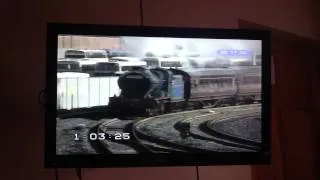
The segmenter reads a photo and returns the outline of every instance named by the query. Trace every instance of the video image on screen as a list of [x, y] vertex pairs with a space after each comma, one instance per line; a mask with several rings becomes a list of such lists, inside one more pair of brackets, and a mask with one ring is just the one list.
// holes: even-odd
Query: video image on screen
[[261, 57], [262, 45], [260, 40], [212, 39], [177, 38], [155, 37], [130, 37], [126, 36], [114, 37], [67, 35], [59, 35], [57, 55], [57, 107], [56, 130], [56, 155], [118, 154], [171, 153], [250, 152], [257, 152], [261, 150], [261, 84], [262, 80]]

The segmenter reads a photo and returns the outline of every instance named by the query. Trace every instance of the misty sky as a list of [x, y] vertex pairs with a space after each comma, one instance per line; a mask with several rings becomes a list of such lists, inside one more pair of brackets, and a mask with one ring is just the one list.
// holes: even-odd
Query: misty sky
[[[138, 57], [145, 57], [147, 52], [151, 52], [157, 56], [167, 55], [171, 55], [175, 54], [184, 57], [189, 53], [198, 54], [203, 57], [215, 57], [217, 51], [222, 50], [251, 50], [255, 54], [261, 54], [261, 48], [262, 44], [260, 40], [246, 40], [224, 39], [207, 39], [185, 38], [175, 38], [153, 37], [132, 37], [124, 36], [122, 37], [117, 37], [115, 38], [121, 38], [122, 46], [129, 51], [134, 55]], [[64, 51], [63, 49], [58, 50], [58, 57], [63, 57]], [[183, 47], [179, 50], [177, 50], [177, 46]], [[99, 39], [99, 37], [95, 37], [95, 39]], [[103, 39], [108, 38], [107, 36]], [[81, 46], [86, 46], [82, 44]], [[111, 37], [114, 39], [115, 37]]]
[[171, 54], [178, 51], [175, 50], [177, 45], [178, 45], [184, 48], [178, 52], [184, 54], [182, 53], [191, 52], [198, 53], [203, 56], [215, 56], [217, 51], [222, 49], [243, 50], [251, 50], [257, 54], [261, 54], [261, 41], [257, 40], [238, 40], [216, 39], [203, 39], [169, 38], [147, 37], [122, 37], [123, 42], [128, 49], [132, 51], [138, 56], [144, 56], [146, 52], [152, 52], [156, 55]]

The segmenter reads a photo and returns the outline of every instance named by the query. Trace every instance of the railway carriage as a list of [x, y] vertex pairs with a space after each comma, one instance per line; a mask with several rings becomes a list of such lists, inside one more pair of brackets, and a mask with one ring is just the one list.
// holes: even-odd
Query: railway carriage
[[235, 67], [235, 68], [237, 72], [242, 72], [237, 75], [239, 80], [238, 85], [239, 83], [239, 96], [246, 97], [251, 96], [260, 101], [261, 99], [261, 87], [262, 81], [261, 66], [251, 66], [250, 68], [246, 67], [239, 66]]
[[218, 69], [205, 69], [189, 71], [190, 78], [191, 84], [191, 94], [190, 98], [210, 97], [219, 96], [219, 97], [224, 96], [229, 96], [236, 93], [235, 80], [236, 82], [236, 73], [231, 69], [220, 69], [216, 68]]
[[120, 96], [110, 98], [109, 108], [119, 112], [142, 112], [151, 115], [160, 114], [174, 110], [202, 108], [206, 106], [214, 107], [219, 106], [234, 105], [238, 103], [240, 99], [246, 99], [247, 102], [253, 102], [260, 93], [261, 76], [259, 73], [261, 69], [254, 67], [246, 67], [236, 68], [230, 67], [228, 68], [214, 68], [192, 69], [170, 69], [156, 68], [152, 69], [142, 68], [138, 70], [133, 70], [121, 76], [118, 82], [121, 92]]

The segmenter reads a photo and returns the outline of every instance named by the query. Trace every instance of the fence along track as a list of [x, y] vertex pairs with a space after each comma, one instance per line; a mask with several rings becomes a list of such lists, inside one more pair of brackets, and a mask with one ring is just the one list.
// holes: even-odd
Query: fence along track
[[59, 78], [57, 86], [57, 109], [65, 109], [82, 108], [86, 108], [96, 106], [108, 105], [109, 101], [109, 97], [111, 97], [115, 95], [119, 95], [120, 89], [117, 83], [118, 77], [97, 77], [81, 78]]

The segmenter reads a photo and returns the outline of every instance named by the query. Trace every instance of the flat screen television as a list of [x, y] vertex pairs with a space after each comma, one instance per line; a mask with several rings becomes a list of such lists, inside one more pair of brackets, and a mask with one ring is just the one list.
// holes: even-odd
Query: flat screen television
[[49, 23], [47, 27], [47, 61], [45, 148], [45, 167], [110, 167], [220, 165], [251, 164], [264, 164], [270, 162], [270, 92], [271, 88], [270, 35], [267, 31], [236, 29], [211, 29], [164, 27], [119, 26], [107, 25], [68, 24]]

